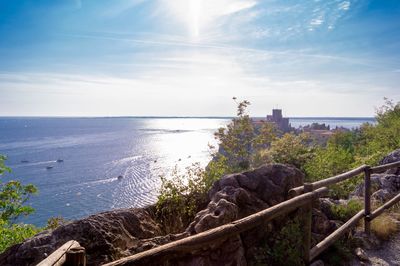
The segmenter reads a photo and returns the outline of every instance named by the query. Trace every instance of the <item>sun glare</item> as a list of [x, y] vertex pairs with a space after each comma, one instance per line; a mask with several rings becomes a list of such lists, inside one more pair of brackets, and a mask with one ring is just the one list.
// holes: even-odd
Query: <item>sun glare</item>
[[189, 14], [190, 32], [192, 37], [197, 38], [199, 37], [200, 31], [200, 22], [202, 10], [202, 1], [204, 0], [190, 0], [189, 3]]

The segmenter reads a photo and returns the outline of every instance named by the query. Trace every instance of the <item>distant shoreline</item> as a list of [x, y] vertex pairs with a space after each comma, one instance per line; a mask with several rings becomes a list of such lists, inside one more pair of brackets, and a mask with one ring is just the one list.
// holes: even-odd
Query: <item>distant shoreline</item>
[[[94, 117], [88, 116], [0, 116], [0, 119], [39, 119], [43, 118], [58, 119], [108, 119], [119, 118], [146, 119], [231, 119], [235, 117], [231, 116], [174, 116], [92, 116]], [[327, 117], [321, 116], [323, 117], [287, 117], [290, 119], [324, 120], [375, 120], [375, 117]], [[265, 119], [265, 117], [254, 116], [250, 118], [257, 119]]]

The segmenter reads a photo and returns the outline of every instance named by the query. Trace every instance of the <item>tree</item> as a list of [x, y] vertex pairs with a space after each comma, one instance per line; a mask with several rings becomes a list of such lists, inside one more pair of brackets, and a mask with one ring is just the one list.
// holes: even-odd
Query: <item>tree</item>
[[303, 169], [304, 165], [313, 157], [314, 153], [314, 147], [311, 143], [310, 137], [306, 134], [296, 135], [292, 133], [286, 133], [280, 138], [272, 142], [271, 147], [268, 152], [273, 162], [278, 163], [292, 164], [293, 165], [300, 169]]
[[376, 117], [377, 125], [366, 124], [361, 127], [357, 153], [357, 163], [365, 163], [373, 165], [378, 163], [380, 159], [393, 150], [400, 148], [400, 103], [395, 104], [392, 100], [385, 99], [385, 104], [377, 110]]
[[[37, 233], [39, 229], [32, 225], [21, 224], [17, 224], [16, 221], [21, 215], [30, 215], [35, 210], [30, 206], [24, 205], [31, 195], [37, 193], [37, 188], [30, 184], [26, 185], [22, 185], [19, 181], [13, 180], [6, 182], [0, 181], [0, 252], [4, 251], [7, 247], [20, 242], [29, 237]], [[6, 167], [5, 163], [6, 157], [0, 154], [0, 177], [7, 172], [11, 172], [10, 168]]]
[[[238, 103], [237, 112], [237, 117], [232, 119], [231, 123], [228, 124], [226, 128], [222, 127], [218, 129], [218, 130], [214, 135], [218, 142], [219, 146], [218, 152], [214, 153], [213, 156], [215, 160], [220, 160], [221, 157], [225, 157], [228, 168], [233, 172], [247, 170], [250, 166], [255, 134], [252, 121], [246, 110], [251, 103], [245, 100]], [[235, 96], [233, 99], [236, 100]]]

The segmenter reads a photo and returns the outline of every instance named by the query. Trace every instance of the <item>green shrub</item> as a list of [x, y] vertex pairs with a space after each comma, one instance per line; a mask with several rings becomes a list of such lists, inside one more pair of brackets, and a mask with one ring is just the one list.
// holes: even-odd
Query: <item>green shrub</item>
[[181, 173], [176, 166], [169, 178], [165, 177], [161, 177], [162, 184], [156, 207], [156, 216], [164, 227], [164, 231], [167, 233], [176, 233], [181, 231], [194, 217], [198, 210], [204, 206], [207, 199], [205, 179], [205, 172], [197, 162], [191, 166], [186, 168], [185, 172]]
[[310, 135], [304, 134], [296, 135], [292, 133], [286, 133], [281, 137], [272, 142], [271, 146], [268, 153], [271, 158], [273, 162], [278, 163], [290, 164], [295, 166], [300, 169], [303, 169], [304, 165], [314, 156], [314, 147], [311, 143]]
[[304, 265], [303, 256], [303, 232], [299, 218], [297, 218], [288, 221], [274, 237], [273, 244], [268, 253], [269, 253], [270, 259], [273, 265], [291, 265], [295, 266], [300, 265]]
[[343, 204], [333, 205], [331, 208], [331, 210], [335, 220], [339, 220], [345, 222], [349, 220], [351, 218], [361, 210], [363, 209], [363, 204], [361, 201], [352, 199], [347, 202], [347, 204]]
[[67, 224], [69, 222], [66, 219], [60, 216], [56, 217], [52, 217], [48, 219], [46, 227], [43, 229], [49, 229], [53, 230], [59, 227], [60, 226]]
[[[26, 201], [30, 198], [31, 195], [36, 193], [37, 191], [36, 187], [30, 184], [26, 185], [22, 185], [19, 181], [13, 180], [4, 183], [0, 179], [0, 253], [10, 246], [23, 241], [23, 240], [32, 236], [39, 232], [40, 229], [32, 225], [19, 223], [19, 224], [14, 223], [21, 215], [26, 216], [32, 213], [35, 210], [30, 206], [25, 205]], [[0, 155], [0, 177], [6, 172], [11, 172], [10, 168], [6, 167], [4, 162], [7, 157]]]
[[5, 222], [0, 221], [0, 253], [1, 253], [11, 246], [22, 242], [26, 239], [33, 236], [41, 231], [43, 230], [32, 225], [30, 224], [14, 224], [10, 225], [3, 223]]

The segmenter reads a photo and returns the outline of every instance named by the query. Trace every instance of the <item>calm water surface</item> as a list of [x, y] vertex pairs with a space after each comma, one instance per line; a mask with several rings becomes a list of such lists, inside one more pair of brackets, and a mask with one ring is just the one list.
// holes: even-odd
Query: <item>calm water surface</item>
[[[35, 184], [39, 190], [39, 194], [33, 197], [29, 202], [37, 211], [24, 221], [43, 226], [49, 217], [62, 216], [68, 219], [77, 219], [100, 211], [125, 207], [139, 207], [154, 203], [160, 183], [159, 175], [168, 173], [177, 164], [181, 169], [196, 161], [205, 166], [209, 160], [208, 144], [216, 144], [212, 134], [217, 128], [228, 123], [230, 119], [180, 118], [0, 118], [0, 153], [8, 156], [7, 165], [13, 169], [13, 173], [4, 175], [5, 180], [17, 178], [23, 182]], [[337, 125], [351, 128], [367, 121], [365, 119], [341, 120], [295, 118], [290, 120], [293, 126], [325, 121], [333, 127]], [[55, 162], [61, 158], [63, 162]], [[122, 179], [117, 178], [121, 175]]]

